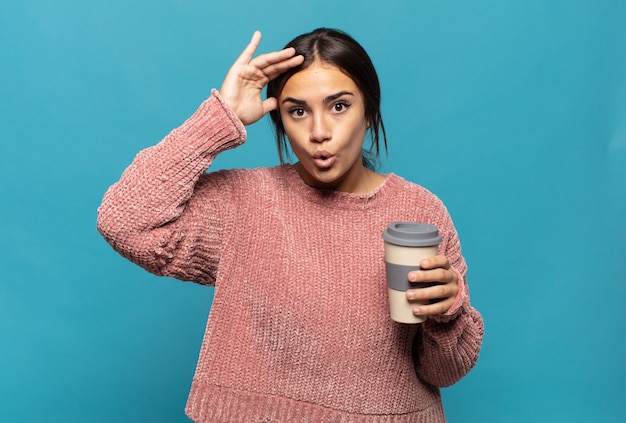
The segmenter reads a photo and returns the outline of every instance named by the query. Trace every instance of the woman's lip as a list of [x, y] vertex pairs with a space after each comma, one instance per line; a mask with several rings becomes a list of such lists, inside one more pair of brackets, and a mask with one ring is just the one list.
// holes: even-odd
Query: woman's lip
[[333, 156], [334, 155], [324, 150], [322, 150], [314, 153], [313, 158], [315, 159], [319, 159], [328, 158]]
[[323, 169], [327, 169], [331, 167], [334, 163], [335, 161], [335, 157], [329, 153], [325, 152], [319, 152], [315, 154], [314, 153], [313, 160], [314, 163], [318, 168]]

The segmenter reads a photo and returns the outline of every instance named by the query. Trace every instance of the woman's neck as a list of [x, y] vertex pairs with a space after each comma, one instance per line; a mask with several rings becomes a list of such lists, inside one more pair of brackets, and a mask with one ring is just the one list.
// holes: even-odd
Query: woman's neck
[[331, 190], [357, 194], [367, 194], [377, 189], [385, 180], [385, 176], [363, 166], [356, 172], [352, 171], [350, 174], [338, 181], [328, 184], [312, 179], [308, 173], [303, 168], [300, 161], [292, 165], [294, 169], [300, 176], [304, 183], [314, 188], [319, 189]]

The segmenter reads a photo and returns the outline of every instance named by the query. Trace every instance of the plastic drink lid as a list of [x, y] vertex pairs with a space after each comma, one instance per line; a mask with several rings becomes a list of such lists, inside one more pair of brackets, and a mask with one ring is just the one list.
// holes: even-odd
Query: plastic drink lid
[[438, 231], [437, 227], [433, 225], [415, 222], [391, 222], [382, 235], [383, 239], [389, 243], [402, 246], [419, 247], [434, 246], [439, 244], [442, 239]]

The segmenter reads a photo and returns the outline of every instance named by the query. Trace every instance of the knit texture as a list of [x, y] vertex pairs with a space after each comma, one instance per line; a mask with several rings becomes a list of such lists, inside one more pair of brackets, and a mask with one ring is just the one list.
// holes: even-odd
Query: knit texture
[[[98, 230], [119, 253], [153, 273], [217, 287], [186, 410], [195, 422], [445, 422], [439, 390], [460, 380], [476, 363], [483, 335], [483, 324], [480, 314], [470, 306], [465, 263], [454, 226], [443, 203], [426, 189], [390, 173], [376, 190], [366, 195], [319, 190], [307, 186], [289, 164], [270, 168], [226, 170], [205, 174], [216, 154], [245, 142], [245, 128], [215, 90], [191, 118], [156, 145], [140, 152], [118, 181], [107, 192], [99, 209]], [[443, 239], [439, 251], [447, 256], [459, 277], [459, 293], [452, 308], [445, 315], [433, 316], [420, 326], [395, 323], [389, 317], [381, 233], [390, 221], [419, 221], [437, 226]]]

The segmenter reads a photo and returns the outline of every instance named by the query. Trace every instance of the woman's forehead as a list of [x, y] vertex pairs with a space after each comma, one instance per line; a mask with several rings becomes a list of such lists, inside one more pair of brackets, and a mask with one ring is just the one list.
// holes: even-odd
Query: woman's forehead
[[280, 96], [290, 96], [295, 93], [300, 93], [309, 95], [320, 94], [328, 95], [340, 91], [348, 91], [353, 92], [360, 91], [354, 80], [341, 69], [334, 65], [323, 62], [316, 62], [311, 65], [297, 72], [288, 79], [283, 86]]

